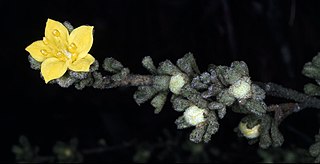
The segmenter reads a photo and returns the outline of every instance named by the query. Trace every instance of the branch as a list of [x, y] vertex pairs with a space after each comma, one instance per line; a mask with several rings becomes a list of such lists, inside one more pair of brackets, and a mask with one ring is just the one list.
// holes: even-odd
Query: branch
[[269, 111], [273, 111], [274, 113], [274, 118], [277, 122], [279, 124], [288, 116], [294, 112], [301, 107], [299, 105], [298, 103], [284, 103], [282, 104], [270, 105], [267, 110]]
[[[288, 113], [297, 112], [306, 108], [313, 108], [320, 109], [320, 100], [314, 97], [308, 95], [289, 88], [286, 88], [280, 85], [271, 82], [267, 83], [260, 82], [256, 82], [254, 83], [258, 85], [265, 90], [266, 94], [275, 97], [283, 98], [297, 102], [294, 106], [290, 105], [293, 108], [289, 108], [294, 111]], [[103, 79], [103, 84], [95, 88], [99, 88], [104, 89], [107, 88], [125, 87], [130, 86], [143, 86], [152, 85], [153, 83], [153, 75], [145, 75], [133, 74], [129, 74], [119, 80], [115, 80], [110, 76], [104, 76]]]
[[292, 112], [297, 112], [303, 109], [308, 108], [313, 108], [320, 109], [320, 100], [316, 98], [303, 93], [301, 93], [295, 90], [283, 87], [283, 86], [274, 83], [268, 82], [270, 83], [255, 82], [255, 83], [265, 90], [266, 94], [271, 96], [288, 99], [289, 100], [294, 100], [294, 101], [299, 103], [297, 107], [293, 108], [295, 110]]
[[152, 85], [153, 83], [153, 76], [151, 75], [143, 75], [133, 74], [129, 74], [119, 79], [112, 78], [114, 77], [106, 75], [108, 76], [101, 77], [101, 74], [95, 73], [94, 74], [94, 80], [96, 84], [94, 84], [94, 88], [105, 89], [107, 89], [119, 87], [138, 86], [143, 86]]
[[112, 88], [116, 87], [133, 86], [141, 86], [152, 85], [153, 83], [153, 76], [151, 75], [141, 75], [129, 74], [131, 75], [127, 75], [126, 77], [119, 81], [114, 81], [111, 76], [105, 78], [109, 78], [110, 79], [110, 83], [106, 85], [107, 88], [107, 86]]

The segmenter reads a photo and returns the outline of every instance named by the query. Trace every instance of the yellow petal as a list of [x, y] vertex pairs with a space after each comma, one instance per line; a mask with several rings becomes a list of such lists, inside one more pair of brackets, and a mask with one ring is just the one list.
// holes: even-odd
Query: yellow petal
[[34, 42], [30, 45], [28, 47], [27, 46], [25, 50], [29, 52], [30, 54], [36, 61], [41, 62], [46, 59], [46, 58], [51, 56], [51, 52], [49, 48], [49, 47], [46, 46], [43, 42], [44, 41], [36, 41]]
[[85, 58], [79, 59], [77, 60], [72, 63], [68, 66], [70, 70], [78, 72], [88, 72], [91, 64], [95, 61], [94, 57], [92, 55], [88, 54], [84, 57]]
[[78, 59], [80, 59], [86, 56], [91, 48], [93, 43], [93, 26], [80, 26], [72, 31], [68, 40], [69, 44], [70, 44], [74, 43], [76, 46], [76, 54], [78, 54]]
[[67, 38], [68, 40], [69, 33], [66, 27], [61, 23], [57, 21], [50, 19], [48, 19], [46, 25], [45, 32], [45, 36], [47, 39], [49, 43], [49, 44], [53, 44], [54, 47], [58, 49], [65, 49], [68, 43], [67, 42]]
[[51, 80], [59, 78], [63, 76], [67, 70], [67, 63], [56, 58], [52, 57], [53, 58], [49, 58], [43, 61], [41, 65], [41, 73], [45, 80], [45, 83], [47, 83]]

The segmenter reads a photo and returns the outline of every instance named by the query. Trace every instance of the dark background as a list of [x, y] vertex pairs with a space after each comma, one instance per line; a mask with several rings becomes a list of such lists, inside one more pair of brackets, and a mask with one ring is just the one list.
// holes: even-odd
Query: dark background
[[[24, 49], [34, 41], [42, 39], [47, 17], [61, 22], [68, 20], [75, 27], [86, 24], [94, 26], [94, 43], [90, 53], [101, 63], [105, 57], [113, 57], [120, 61], [134, 73], [143, 74], [148, 73], [141, 65], [141, 61], [144, 56], [151, 56], [156, 64], [167, 59], [174, 62], [188, 52], [193, 53], [201, 70], [205, 71], [208, 64], [228, 65], [235, 60], [243, 60], [248, 64], [252, 80], [266, 82], [272, 81], [300, 91], [307, 82], [314, 82], [301, 74], [302, 66], [316, 55], [320, 48], [320, 1], [286, 0], [281, 1], [275, 0], [148, 0], [137, 1], [133, 0], [75, 1], [34, 1], [1, 1], [1, 73], [1, 77], [0, 140], [1, 153], [0, 161], [14, 161], [14, 156], [11, 152], [11, 146], [18, 143], [19, 135], [26, 135], [32, 143], [38, 145], [42, 154], [50, 154], [55, 141], [67, 141], [74, 137], [78, 138], [81, 149], [94, 148], [98, 139], [104, 138], [109, 146], [115, 146], [135, 139], [135, 144], [128, 148], [116, 150], [95, 156], [87, 157], [86, 160], [111, 161], [132, 161], [136, 145], [144, 143], [155, 143], [158, 137], [162, 137], [165, 128], [174, 136], [181, 135], [181, 140], [187, 140], [192, 129], [177, 130], [173, 121], [182, 114], [173, 111], [168, 101], [160, 114], [155, 115], [149, 102], [138, 107], [132, 97], [136, 87], [105, 90], [89, 88], [79, 91], [73, 87], [61, 88], [56, 85], [46, 85], [40, 77], [39, 71], [32, 70], [29, 66], [28, 53]], [[225, 118], [220, 121], [221, 127], [207, 147], [215, 147], [230, 158], [215, 157], [212, 161], [228, 162], [232, 161], [257, 162], [261, 160], [256, 153], [257, 145], [249, 146], [244, 139], [238, 139], [233, 130], [243, 116], [228, 112]], [[285, 138], [284, 148], [300, 147], [308, 149], [319, 129], [319, 117], [316, 110], [311, 109], [292, 115], [284, 121], [280, 128]], [[186, 155], [183, 161], [189, 162]], [[270, 103], [277, 102], [271, 99]]]

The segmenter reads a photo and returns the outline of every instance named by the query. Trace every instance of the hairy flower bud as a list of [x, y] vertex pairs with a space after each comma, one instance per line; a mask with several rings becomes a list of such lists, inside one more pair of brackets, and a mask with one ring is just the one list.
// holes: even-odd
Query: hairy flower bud
[[198, 125], [200, 123], [205, 121], [206, 120], [204, 116], [207, 112], [206, 110], [198, 107], [194, 105], [186, 109], [186, 111], [184, 113], [184, 117], [186, 122], [194, 126]]
[[259, 131], [260, 127], [260, 124], [257, 125], [250, 129], [247, 127], [247, 123], [240, 122], [239, 125], [239, 129], [244, 136], [249, 139], [251, 139], [259, 137], [260, 133]]

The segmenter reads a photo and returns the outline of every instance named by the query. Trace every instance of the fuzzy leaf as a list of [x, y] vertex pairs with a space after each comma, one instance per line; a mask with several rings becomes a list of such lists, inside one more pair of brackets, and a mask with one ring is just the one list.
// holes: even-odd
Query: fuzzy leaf
[[186, 122], [184, 116], [182, 116], [178, 117], [175, 121], [176, 126], [177, 124], [177, 129], [184, 129], [192, 126], [192, 125]]
[[190, 85], [186, 85], [183, 87], [182, 88], [180, 92], [181, 92], [180, 94], [184, 97], [185, 97], [189, 100], [194, 104], [200, 108], [207, 108], [207, 106], [208, 102], [204, 99], [202, 98], [200, 93], [197, 90], [193, 89]]
[[271, 121], [272, 121], [270, 117], [271, 116], [266, 115], [262, 120], [260, 126], [261, 127], [260, 131], [260, 135], [259, 140], [260, 138], [259, 145], [260, 147], [264, 149], [268, 148], [272, 143], [272, 140], [269, 132], [271, 127]]
[[159, 94], [152, 99], [151, 104], [154, 108], [155, 107], [154, 113], [156, 114], [160, 113], [166, 101], [168, 92], [160, 92]]
[[246, 109], [255, 114], [260, 116], [266, 113], [267, 106], [266, 105], [263, 101], [258, 101], [253, 99], [249, 99], [245, 104]]
[[222, 90], [224, 91], [220, 92], [220, 94], [218, 94], [217, 99], [217, 101], [227, 106], [229, 106], [233, 104], [235, 100], [235, 98], [229, 94], [230, 93], [226, 90]]
[[191, 141], [195, 143], [200, 143], [202, 140], [202, 138], [205, 132], [206, 128], [206, 126], [202, 124], [197, 126], [196, 127], [191, 133], [190, 136], [190, 141]]
[[207, 117], [207, 121], [208, 125], [206, 132], [203, 137], [205, 143], [208, 143], [211, 139], [212, 135], [216, 133], [218, 131], [219, 127], [219, 125], [215, 112], [211, 111], [213, 112], [209, 112]]
[[284, 141], [284, 137], [283, 136], [279, 130], [278, 128], [278, 124], [275, 121], [275, 120], [272, 121], [271, 130], [271, 136], [273, 143], [272, 141], [272, 145], [275, 147], [278, 147], [282, 145]]
[[147, 101], [153, 97], [157, 92], [153, 87], [149, 86], [140, 86], [134, 94], [133, 97], [137, 104], [139, 105]]
[[123, 65], [118, 61], [111, 57], [110, 58], [106, 58], [103, 63], [103, 68], [107, 71], [112, 73], [116, 73], [121, 71], [123, 69]]
[[185, 99], [180, 96], [172, 95], [171, 100], [171, 102], [173, 106], [174, 110], [179, 111], [177, 112], [181, 112], [183, 111], [187, 108], [193, 104], [188, 100]]
[[195, 75], [200, 73], [199, 69], [197, 65], [194, 57], [193, 54], [189, 53], [188, 53], [183, 57], [179, 59], [178, 59], [176, 63], [179, 68], [187, 74], [192, 77], [195, 76]]
[[28, 58], [30, 65], [31, 68], [35, 70], [40, 70], [41, 64], [41, 63], [37, 61], [30, 55], [29, 54]]
[[143, 67], [147, 69], [150, 73], [155, 74], [157, 73], [157, 70], [155, 66], [151, 57], [149, 56], [147, 56], [143, 58], [142, 63]]
[[227, 70], [226, 68], [226, 72], [223, 76], [223, 79], [224, 77], [226, 83], [230, 85], [231, 85], [238, 81], [242, 76], [238, 71], [232, 68], [228, 68]]
[[250, 85], [252, 86], [251, 89], [252, 87], [251, 91], [252, 89], [252, 95], [253, 99], [260, 100], [261, 100], [261, 101], [265, 99], [265, 91], [257, 85], [255, 84]]
[[315, 157], [319, 155], [320, 155], [320, 142], [316, 143], [310, 146], [309, 151], [311, 155], [311, 156]]
[[164, 75], [160, 75], [158, 76], [154, 76], [153, 79], [153, 83], [154, 81], [153, 86], [154, 88], [159, 91], [167, 91], [169, 89], [169, 85], [171, 77], [169, 76]]
[[312, 65], [316, 66], [316, 67], [320, 68], [320, 53], [317, 54], [317, 55], [313, 57], [312, 61]]
[[249, 70], [246, 63], [242, 61], [234, 61], [233, 63], [232, 61], [231, 68], [232, 68], [240, 74], [240, 75], [245, 76], [249, 76]]
[[123, 68], [122, 70], [117, 73], [111, 76], [111, 79], [114, 81], [122, 81], [123, 79], [129, 75], [130, 71], [128, 68]]
[[304, 92], [309, 95], [316, 96], [320, 96], [320, 86], [310, 83], [309, 83], [305, 85], [304, 88]]
[[159, 74], [166, 75], [171, 75], [171, 76], [175, 75], [179, 73], [181, 73], [181, 72], [177, 66], [176, 67], [173, 63], [172, 64], [170, 60], [166, 60], [160, 63], [158, 68], [157, 71]]
[[317, 67], [311, 64], [313, 63], [309, 62], [305, 64], [303, 68], [302, 73], [303, 74], [308, 77], [311, 78], [316, 79], [320, 79], [320, 68]]
[[228, 67], [226, 66], [217, 66], [215, 70], [215, 71], [217, 75], [217, 77], [221, 83], [225, 86], [228, 86], [228, 83], [225, 79], [225, 75], [227, 72]]

